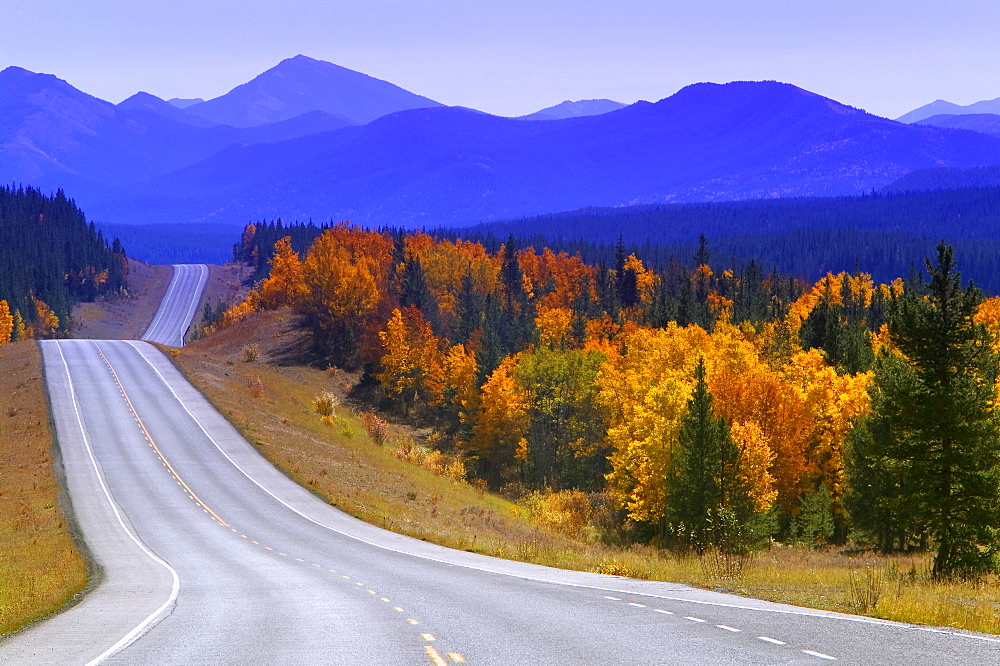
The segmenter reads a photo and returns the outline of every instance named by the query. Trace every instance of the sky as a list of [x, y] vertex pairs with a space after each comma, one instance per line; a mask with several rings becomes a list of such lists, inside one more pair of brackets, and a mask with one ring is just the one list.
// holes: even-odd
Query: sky
[[892, 119], [938, 98], [961, 104], [1000, 97], [1000, 1], [986, 0], [421, 0], [0, 0], [0, 69], [13, 65], [58, 76], [81, 90], [115, 103], [141, 90], [163, 97], [216, 97], [297, 53], [328, 61], [385, 80], [448, 105], [461, 105], [500, 115], [523, 115], [568, 99], [658, 100], [699, 81], [776, 80], [790, 83]]

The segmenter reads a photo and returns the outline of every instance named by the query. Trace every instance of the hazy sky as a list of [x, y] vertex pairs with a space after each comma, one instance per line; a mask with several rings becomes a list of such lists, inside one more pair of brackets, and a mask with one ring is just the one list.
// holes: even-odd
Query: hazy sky
[[521, 115], [566, 99], [609, 98], [624, 102], [660, 99], [693, 82], [774, 79], [787, 82], [891, 118], [938, 98], [962, 104], [1000, 96], [1000, 1], [989, 0], [413, 0], [0, 0], [0, 69], [11, 64], [59, 76], [84, 91], [116, 103], [140, 89], [164, 97], [215, 97], [298, 52], [375, 76], [450, 105], [463, 105], [502, 115]]

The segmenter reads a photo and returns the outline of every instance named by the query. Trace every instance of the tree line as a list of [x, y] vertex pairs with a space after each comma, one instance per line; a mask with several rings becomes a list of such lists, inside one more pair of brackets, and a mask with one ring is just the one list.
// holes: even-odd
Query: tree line
[[[702, 239], [688, 267], [675, 261], [654, 270], [619, 242], [612, 263], [589, 264], [578, 255], [520, 245], [514, 236], [492, 251], [478, 242], [391, 230], [375, 231], [339, 224], [322, 229], [300, 256], [288, 236], [275, 240], [268, 272], [244, 302], [225, 311], [216, 326], [228, 326], [261, 310], [290, 307], [300, 313], [318, 363], [362, 370], [359, 388], [390, 413], [437, 428], [436, 446], [462, 460], [470, 476], [507, 494], [586, 497], [592, 510], [602, 506], [601, 528], [607, 538], [647, 541], [674, 548], [746, 552], [774, 538], [788, 542], [844, 544], [850, 539], [887, 551], [936, 547], [935, 573], [972, 575], [995, 568], [993, 539], [1000, 524], [998, 425], [995, 412], [1000, 299], [984, 299], [978, 288], [961, 286], [950, 247], [941, 245], [925, 271], [877, 285], [868, 273], [829, 273], [813, 285], [749, 263], [741, 268], [714, 268], [706, 240]], [[248, 227], [237, 253], [253, 245], [258, 229]]]
[[0, 191], [0, 343], [14, 339], [65, 335], [68, 331], [71, 308], [75, 303], [121, 292], [127, 287], [128, 261], [121, 243], [115, 238], [110, 247], [100, 231], [87, 222], [81, 210], [60, 190], [50, 197], [31, 187], [2, 187]]

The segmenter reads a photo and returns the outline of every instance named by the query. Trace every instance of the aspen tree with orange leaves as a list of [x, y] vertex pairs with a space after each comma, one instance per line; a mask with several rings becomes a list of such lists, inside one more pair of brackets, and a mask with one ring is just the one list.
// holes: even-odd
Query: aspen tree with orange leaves
[[6, 300], [0, 300], [0, 345], [10, 343], [14, 330], [14, 318], [10, 311], [9, 305]]
[[381, 360], [383, 371], [376, 375], [389, 397], [401, 407], [404, 414], [409, 414], [413, 408], [439, 404], [443, 396], [444, 378], [439, 341], [418, 308], [412, 306], [394, 310], [380, 336], [386, 353]]
[[289, 306], [294, 307], [300, 304], [309, 292], [303, 274], [303, 266], [298, 254], [291, 246], [291, 238], [287, 236], [274, 243], [274, 255], [270, 261], [270, 270], [269, 277], [262, 282], [259, 289], [261, 305], [267, 309], [272, 309]]

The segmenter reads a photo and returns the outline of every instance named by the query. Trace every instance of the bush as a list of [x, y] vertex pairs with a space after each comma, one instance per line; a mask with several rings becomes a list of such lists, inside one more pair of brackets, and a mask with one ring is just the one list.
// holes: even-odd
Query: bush
[[557, 492], [533, 492], [526, 495], [518, 501], [518, 506], [527, 512], [530, 517], [542, 526], [551, 531], [576, 538], [588, 524], [593, 514], [593, 508], [586, 493], [575, 490], [564, 490]]
[[260, 356], [259, 347], [255, 344], [247, 344], [242, 349], [242, 360], [247, 363], [258, 361]]
[[361, 415], [362, 423], [370, 438], [376, 443], [381, 446], [386, 442], [388, 435], [388, 423], [372, 412], [366, 412]]
[[450, 456], [440, 451], [416, 444], [411, 437], [407, 436], [395, 440], [396, 447], [392, 454], [400, 459], [423, 468], [439, 476], [443, 476], [458, 481], [464, 481], [467, 471], [464, 462], [461, 458]]
[[256, 375], [246, 374], [243, 379], [244, 383], [248, 388], [253, 398], [261, 398], [264, 393], [264, 385], [261, 377]]
[[323, 392], [315, 397], [312, 402], [313, 410], [323, 419], [324, 423], [331, 425], [335, 416], [335, 412], [336, 408], [339, 404], [339, 399], [333, 393], [327, 392]]

